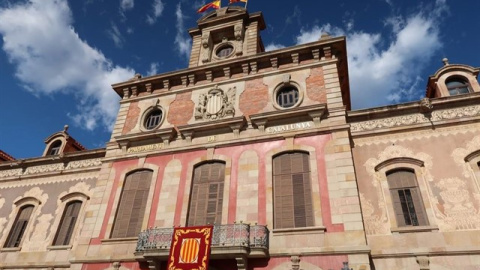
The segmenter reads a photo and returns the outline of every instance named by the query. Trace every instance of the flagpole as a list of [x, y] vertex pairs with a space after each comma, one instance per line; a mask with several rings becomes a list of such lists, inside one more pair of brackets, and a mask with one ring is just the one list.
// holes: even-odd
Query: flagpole
[[249, 0], [247, 0], [245, 5], [245, 9], [247, 9], [248, 1]]

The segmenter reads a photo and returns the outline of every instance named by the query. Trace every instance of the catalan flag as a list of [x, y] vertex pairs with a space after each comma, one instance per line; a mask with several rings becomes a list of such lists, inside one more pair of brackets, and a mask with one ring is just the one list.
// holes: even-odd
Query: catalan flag
[[208, 9], [212, 8], [215, 9], [219, 9], [220, 7], [220, 2], [221, 2], [220, 0], [216, 0], [206, 4], [199, 9], [198, 8], [197, 13], [201, 13], [207, 10]]
[[241, 2], [247, 3], [248, 0], [230, 0], [229, 3], [230, 4], [234, 3]]

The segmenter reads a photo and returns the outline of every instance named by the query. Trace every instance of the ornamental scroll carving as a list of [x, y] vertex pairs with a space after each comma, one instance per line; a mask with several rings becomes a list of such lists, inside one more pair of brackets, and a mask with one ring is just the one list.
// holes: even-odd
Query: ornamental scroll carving
[[66, 168], [67, 169], [74, 169], [87, 167], [100, 166], [101, 164], [101, 159], [97, 158], [98, 159], [89, 159], [85, 160], [73, 161], [69, 162]]
[[18, 176], [22, 174], [22, 169], [12, 169], [10, 170], [0, 171], [0, 178], [9, 177]]
[[435, 186], [441, 190], [439, 194], [443, 202], [443, 212], [442, 216], [443, 224], [442, 229], [445, 231], [480, 229], [480, 211], [475, 206], [471, 198], [471, 194], [465, 181], [458, 178], [447, 178], [438, 182]]
[[44, 173], [58, 171], [63, 169], [64, 167], [63, 163], [56, 163], [58, 164], [53, 164], [37, 166], [28, 167], [25, 172], [25, 175], [31, 174]]
[[421, 123], [427, 123], [431, 121], [448, 120], [458, 118], [466, 117], [470, 117], [480, 115], [480, 106], [479, 105], [475, 106], [465, 107], [460, 108], [445, 110], [441, 110], [432, 112], [431, 119], [427, 118], [424, 114], [415, 114], [404, 116], [387, 118], [383, 119], [354, 123], [351, 124], [351, 129], [353, 132], [366, 131], [378, 129], [404, 126]]
[[385, 212], [385, 204], [382, 200], [378, 200], [378, 204], [380, 209], [380, 214], [375, 214], [375, 208], [371, 202], [371, 200], [366, 199], [363, 193], [360, 193], [360, 197], [361, 205], [364, 217], [366, 233], [368, 235], [388, 234], [389, 233], [387, 216]]
[[472, 177], [471, 176], [469, 165], [465, 160], [466, 157], [470, 154], [478, 150], [480, 150], [480, 136], [476, 136], [467, 144], [465, 148], [458, 148], [453, 151], [451, 155], [457, 165], [461, 167], [463, 172], [464, 177], [468, 178]]
[[36, 223], [34, 228], [33, 233], [30, 238], [26, 239], [22, 246], [22, 250], [27, 251], [45, 251], [48, 245], [48, 232], [51, 226], [51, 221], [53, 218], [53, 214], [43, 214], [36, 219]]
[[214, 120], [223, 118], [229, 116], [234, 117], [235, 113], [235, 107], [234, 107], [236, 96], [236, 87], [229, 88], [226, 94], [221, 88], [216, 87], [210, 90], [209, 90], [207, 94], [200, 94], [198, 103], [195, 109], [195, 120]]
[[102, 162], [99, 158], [96, 159], [90, 159], [74, 161], [69, 162], [65, 168], [63, 163], [58, 163], [45, 165], [33, 166], [26, 168], [25, 173], [21, 168], [2, 171], [0, 171], [0, 178], [14, 177], [24, 175], [29, 175], [41, 173], [44, 173], [60, 171], [66, 169], [75, 169], [91, 167], [100, 166]]

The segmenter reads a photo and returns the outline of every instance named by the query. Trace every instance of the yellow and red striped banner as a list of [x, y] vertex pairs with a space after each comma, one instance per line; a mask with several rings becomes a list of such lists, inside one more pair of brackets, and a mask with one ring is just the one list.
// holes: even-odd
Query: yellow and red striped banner
[[213, 231], [213, 226], [204, 226], [198, 227], [175, 228], [174, 230], [168, 263], [167, 270], [208, 270], [208, 261], [210, 253], [211, 240]]

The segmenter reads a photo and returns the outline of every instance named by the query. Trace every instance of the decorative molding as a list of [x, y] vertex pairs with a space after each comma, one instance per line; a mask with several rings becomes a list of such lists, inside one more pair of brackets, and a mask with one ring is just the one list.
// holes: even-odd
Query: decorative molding
[[[471, 194], [465, 181], [458, 178], [447, 178], [438, 182], [435, 186], [441, 190], [439, 194], [443, 202], [443, 211], [441, 227], [443, 231], [470, 230], [480, 229], [480, 211], [476, 209], [471, 199]], [[473, 195], [479, 195], [474, 193]]]
[[207, 94], [200, 94], [198, 103], [195, 109], [195, 120], [214, 120], [223, 118], [227, 116], [234, 117], [235, 113], [235, 108], [236, 87], [229, 88], [226, 94], [224, 91], [216, 86], [209, 90]]
[[[413, 124], [428, 123], [431, 121], [449, 120], [459, 118], [476, 116], [480, 115], [480, 104], [475, 106], [471, 106], [446, 110], [433, 111], [430, 119], [422, 114], [415, 114], [403, 116], [395, 117], [391, 117], [382, 119], [360, 122], [350, 124], [352, 132], [368, 131], [373, 130], [387, 128], [399, 127], [411, 125]], [[432, 104], [427, 104], [425, 106], [430, 105]]]
[[387, 216], [385, 212], [385, 204], [382, 199], [378, 201], [379, 208], [381, 212], [379, 215], [375, 213], [375, 208], [370, 200], [366, 199], [363, 193], [360, 193], [360, 200], [364, 218], [366, 234], [369, 235], [376, 235], [387, 234], [389, 233], [388, 222]]
[[472, 153], [478, 150], [480, 150], [480, 136], [476, 136], [469, 142], [467, 144], [465, 148], [458, 148], [453, 151], [451, 155], [456, 164], [462, 168], [463, 176], [470, 179], [471, 175], [469, 165], [467, 161], [465, 159]]
[[24, 240], [22, 247], [22, 251], [31, 251], [29, 252], [46, 251], [47, 249], [49, 237], [48, 239], [48, 232], [51, 226], [51, 221], [53, 218], [53, 214], [42, 214], [35, 220], [36, 222], [35, 226], [30, 237]]
[[20, 168], [16, 169], [12, 169], [8, 170], [0, 171], [0, 178], [2, 178], [18, 176], [22, 175], [23, 170]]
[[65, 169], [75, 169], [89, 167], [99, 166], [102, 164], [102, 160], [99, 158], [95, 159], [88, 159], [84, 160], [74, 161], [69, 162]]
[[71, 161], [65, 167], [63, 163], [59, 163], [44, 165], [33, 166], [25, 168], [25, 172], [20, 168], [0, 171], [0, 178], [16, 177], [24, 175], [30, 175], [43, 173], [58, 172], [63, 170], [84, 168], [100, 166], [102, 163], [102, 159], [97, 158], [95, 159], [91, 159]]
[[22, 179], [22, 181], [15, 181], [3, 183], [0, 183], [0, 190], [21, 187], [35, 186], [59, 183], [77, 181], [81, 181], [96, 180], [98, 172], [90, 172], [81, 177], [77, 174], [62, 174], [52, 176], [47, 178], [37, 179], [33, 178], [29, 179]]
[[396, 133], [384, 134], [375, 138], [375, 140], [372, 140], [371, 137], [357, 138], [354, 139], [356, 146], [361, 146], [378, 145], [395, 143], [400, 142], [406, 142], [421, 139], [426, 139], [442, 137], [453, 135], [471, 133], [478, 134], [478, 130], [480, 129], [480, 124], [475, 123], [473, 124], [467, 124], [463, 125], [461, 129], [456, 126], [443, 127], [432, 130], [431, 129], [413, 130], [409, 131], [408, 134], [404, 133]]
[[59, 171], [64, 169], [64, 164], [62, 163], [57, 163], [55, 164], [43, 165], [28, 167], [25, 171], [24, 175], [33, 174], [43, 173]]

